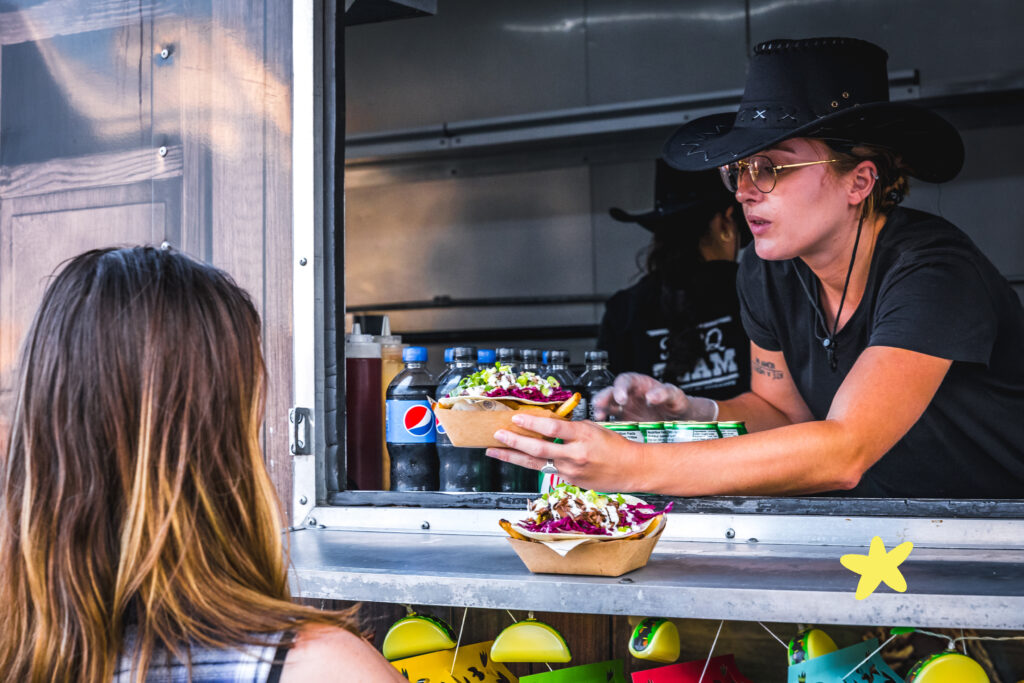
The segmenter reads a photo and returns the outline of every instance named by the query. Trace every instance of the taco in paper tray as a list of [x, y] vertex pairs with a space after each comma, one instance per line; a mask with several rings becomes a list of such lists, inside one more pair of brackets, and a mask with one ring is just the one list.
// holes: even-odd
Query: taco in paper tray
[[474, 448], [499, 447], [505, 446], [493, 438], [493, 434], [500, 429], [535, 437], [539, 436], [514, 424], [511, 419], [517, 412], [565, 420], [580, 400], [580, 395], [564, 389], [553, 376], [545, 378], [533, 372], [511, 373], [509, 366], [497, 363], [492, 367], [486, 368], [462, 379], [456, 388], [432, 405], [439, 425], [438, 434], [447, 434], [454, 446]]
[[542, 542], [549, 541], [581, 539], [613, 540], [642, 535], [658, 527], [663, 514], [671, 510], [671, 502], [662, 510], [656, 510], [655, 506], [629, 494], [609, 494], [588, 490], [563, 482], [527, 505], [531, 516], [512, 525], [503, 520], [502, 526], [511, 536], [514, 532], [526, 538]]
[[462, 379], [456, 388], [438, 401], [440, 408], [458, 411], [488, 411], [517, 410], [525, 406], [536, 406], [550, 410], [560, 417], [568, 415], [579, 401], [580, 395], [563, 388], [553, 376], [544, 377], [529, 371], [513, 373], [509, 366], [499, 362]]

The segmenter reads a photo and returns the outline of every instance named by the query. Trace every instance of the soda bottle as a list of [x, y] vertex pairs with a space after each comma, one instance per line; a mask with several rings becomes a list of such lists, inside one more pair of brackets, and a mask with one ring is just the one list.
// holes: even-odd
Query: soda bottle
[[486, 368], [494, 366], [496, 359], [496, 352], [492, 349], [479, 349], [477, 353], [477, 366], [478, 370], [482, 370]]
[[435, 378], [426, 368], [428, 355], [426, 347], [405, 347], [402, 352], [404, 368], [389, 384], [386, 395], [386, 445], [390, 458], [390, 491], [433, 491], [438, 489], [438, 459], [436, 445], [435, 419], [431, 409], [429, 399], [434, 396], [437, 386]]
[[506, 347], [496, 349], [496, 360], [502, 364], [509, 366], [511, 372], [518, 372], [519, 366], [518, 350], [514, 348]]
[[360, 325], [355, 323], [351, 334], [346, 335], [345, 342], [346, 374], [346, 463], [348, 483], [346, 487], [364, 490], [380, 490], [382, 486], [382, 442], [380, 436], [382, 428], [382, 419], [380, 399], [381, 379], [381, 348], [370, 335], [362, 334]]
[[542, 372], [541, 367], [541, 354], [539, 349], [524, 349], [521, 351], [522, 361], [519, 368], [520, 371], [527, 371], [539, 374]]
[[[548, 355], [549, 361], [545, 372], [556, 379], [562, 387], [570, 391], [583, 393], [577, 377], [569, 368], [570, 354], [567, 349], [549, 350]], [[574, 409], [570, 419], [575, 420], [587, 420], [586, 405], [582, 398], [580, 402]]]
[[[585, 351], [585, 370], [580, 376], [578, 380], [581, 396], [580, 404], [585, 412], [586, 419], [594, 420], [593, 397], [603, 389], [612, 385], [615, 377], [608, 369], [608, 355], [606, 351]], [[608, 421], [615, 419], [609, 416]]]
[[[503, 492], [536, 492], [538, 488], [538, 481], [536, 471], [516, 465], [495, 460], [496, 478], [496, 490]], [[543, 372], [540, 362], [541, 354], [538, 349], [523, 349], [518, 353], [522, 360], [518, 365], [513, 367], [513, 372], [533, 372], [539, 374]]]
[[438, 385], [442, 384], [454, 366], [453, 357], [454, 347], [449, 347], [444, 350], [443, 357], [445, 365], [437, 377]]
[[[485, 491], [490, 488], [494, 461], [483, 454], [486, 449], [454, 447], [440, 423], [436, 423], [437, 435], [436, 445], [439, 463], [439, 490], [449, 492]], [[475, 347], [456, 347], [453, 352], [454, 365], [437, 387], [436, 396], [439, 399], [456, 390], [461, 379], [476, 372], [477, 351]]]
[[546, 366], [544, 366], [543, 371], [545, 377], [550, 376], [555, 378], [563, 388], [573, 391], [579, 391], [576, 386], [577, 378], [569, 368], [569, 362], [570, 354], [568, 350], [562, 349], [546, 351], [548, 360]]

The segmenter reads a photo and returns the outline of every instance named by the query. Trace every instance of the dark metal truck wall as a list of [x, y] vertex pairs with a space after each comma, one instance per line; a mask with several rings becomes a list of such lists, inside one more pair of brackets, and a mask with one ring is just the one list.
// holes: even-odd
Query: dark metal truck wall
[[[576, 303], [475, 307], [447, 306], [391, 311], [393, 329], [409, 333], [454, 330], [562, 327], [567, 339], [547, 341], [570, 347], [577, 363], [594, 341], [585, 332], [599, 321], [602, 297], [628, 285], [638, 272], [635, 256], [648, 240], [646, 231], [610, 220], [607, 207], [651, 208], [653, 162], [667, 133], [688, 116], [735, 107], [750, 46], [767, 38], [846, 34], [878, 42], [888, 50], [894, 97], [931, 103], [963, 130], [968, 158], [959, 178], [941, 187], [915, 183], [905, 205], [940, 213], [968, 231], [994, 263], [1024, 291], [1024, 245], [1021, 156], [1024, 151], [1024, 56], [1018, 45], [1024, 5], [997, 0], [966, 3], [949, 0], [776, 2], [772, 0], [497, 2], [444, 0], [433, 17], [351, 27], [346, 33], [347, 139], [346, 304], [364, 310], [413, 299], [559, 295], [577, 297]], [[432, 357], [460, 335], [436, 336], [413, 336], [413, 340], [434, 343]]]

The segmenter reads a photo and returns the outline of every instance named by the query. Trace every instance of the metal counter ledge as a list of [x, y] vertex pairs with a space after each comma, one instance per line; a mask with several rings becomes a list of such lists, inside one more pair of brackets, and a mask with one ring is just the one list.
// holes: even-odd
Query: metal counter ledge
[[[515, 554], [496, 522], [501, 517], [517, 518], [517, 512], [503, 510], [378, 509], [319, 507], [319, 522], [289, 532], [293, 593], [300, 597], [503, 609], [799, 623], [1024, 630], [1024, 520], [976, 519], [941, 519], [705, 514], [669, 514], [669, 522], [647, 566], [618, 578], [531, 574]], [[873, 535], [881, 536], [888, 550], [908, 539], [916, 545], [900, 569], [909, 587], [899, 594], [883, 585], [863, 601], [853, 597], [859, 577], [843, 567], [838, 559], [846, 553], [866, 554]]]

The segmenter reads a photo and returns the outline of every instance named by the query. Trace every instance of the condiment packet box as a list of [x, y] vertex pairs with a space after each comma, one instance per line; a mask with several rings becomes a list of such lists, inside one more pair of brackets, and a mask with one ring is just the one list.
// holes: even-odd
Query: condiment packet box
[[512, 415], [525, 414], [551, 418], [555, 417], [551, 410], [534, 406], [523, 406], [515, 410], [487, 411], [461, 411], [444, 408], [438, 404], [434, 404], [433, 409], [438, 421], [443, 429], [438, 431], [447, 434], [454, 446], [471, 448], [506, 447], [492, 436], [498, 429], [504, 429], [523, 435], [541, 438], [537, 433], [522, 428], [512, 423]]
[[603, 541], [598, 537], [583, 540], [547, 541], [524, 540], [509, 538], [509, 543], [531, 572], [542, 573], [588, 575], [616, 577], [646, 565], [666, 523], [665, 515], [658, 517], [657, 527], [643, 535]]

